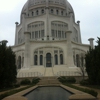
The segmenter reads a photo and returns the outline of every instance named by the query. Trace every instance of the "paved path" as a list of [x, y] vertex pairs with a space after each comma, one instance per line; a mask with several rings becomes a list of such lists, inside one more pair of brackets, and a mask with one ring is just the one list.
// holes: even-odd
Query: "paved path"
[[72, 84], [74, 85], [82, 88], [86, 88], [94, 90], [97, 92], [98, 92], [98, 97], [97, 95], [98, 100], [100, 100], [100, 89], [97, 89], [88, 87], [82, 86], [79, 84]]
[[3, 94], [12, 90], [17, 90], [28, 86], [19, 86], [21, 87], [17, 88], [5, 91], [1, 92], [0, 93], [1, 94]]

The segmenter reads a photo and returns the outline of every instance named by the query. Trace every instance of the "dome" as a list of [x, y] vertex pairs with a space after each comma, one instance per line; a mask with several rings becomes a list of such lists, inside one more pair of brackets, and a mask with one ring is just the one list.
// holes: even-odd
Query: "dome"
[[48, 40], [48, 39], [52, 41], [53, 40], [58, 40], [56, 41], [65, 40], [67, 38], [67, 34], [66, 32], [67, 30], [71, 30], [72, 32], [72, 40], [78, 43], [78, 42], [82, 42], [81, 41], [80, 37], [79, 24], [75, 23], [75, 18], [73, 9], [69, 2], [66, 0], [28, 0], [25, 4], [22, 9], [21, 16], [20, 20], [21, 20], [19, 25], [17, 25], [17, 29], [16, 33], [17, 35], [15, 36], [19, 39], [16, 39], [16, 44], [19, 44], [24, 43], [25, 38], [24, 37], [24, 32], [30, 32], [30, 39], [35, 41], [44, 41]]
[[[21, 18], [22, 20], [22, 14], [25, 13], [27, 14], [25, 15], [29, 15], [29, 11], [34, 9], [38, 9], [39, 7], [43, 8], [41, 7], [46, 7], [44, 8], [49, 7], [49, 10], [51, 6], [51, 8], [54, 7], [61, 8], [66, 10], [66, 14], [71, 12], [71, 14], [72, 12], [74, 17], [74, 13], [74, 12], [72, 7], [68, 1], [66, 0], [47, 0], [49, 1], [45, 0], [28, 0], [25, 4], [23, 8], [22, 7]], [[75, 19], [76, 18], [74, 18], [74, 19]]]

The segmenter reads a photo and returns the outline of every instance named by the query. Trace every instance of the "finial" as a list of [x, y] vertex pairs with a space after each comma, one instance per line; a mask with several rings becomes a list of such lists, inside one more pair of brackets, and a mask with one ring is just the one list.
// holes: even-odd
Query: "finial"
[[14, 23], [17, 25], [20, 23], [16, 22]]
[[3, 40], [1, 41], [3, 45], [4, 43], [5, 47], [8, 42], [7, 40], [6, 40]]
[[88, 40], [90, 43], [91, 49], [94, 49], [94, 42], [93, 44], [94, 38], [89, 38]]
[[80, 24], [80, 21], [78, 19], [77, 24]]

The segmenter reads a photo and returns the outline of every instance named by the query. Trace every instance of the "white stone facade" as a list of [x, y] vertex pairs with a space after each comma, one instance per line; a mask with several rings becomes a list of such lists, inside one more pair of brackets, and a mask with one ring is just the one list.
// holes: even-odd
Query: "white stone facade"
[[[80, 67], [85, 65], [85, 61], [84, 60], [85, 54], [89, 49], [90, 45], [82, 44], [81, 39], [80, 26], [80, 22], [75, 23], [75, 17], [74, 12], [71, 6], [67, 0], [28, 0], [24, 6], [21, 13], [21, 20], [19, 25], [17, 21], [16, 24], [15, 43], [15, 44], [12, 48], [16, 55], [16, 63], [18, 71], [18, 73], [17, 77], [33, 77], [37, 76], [41, 77], [54, 76], [79, 76]], [[93, 46], [93, 39], [91, 40], [90, 38], [91, 46], [92, 48]]]

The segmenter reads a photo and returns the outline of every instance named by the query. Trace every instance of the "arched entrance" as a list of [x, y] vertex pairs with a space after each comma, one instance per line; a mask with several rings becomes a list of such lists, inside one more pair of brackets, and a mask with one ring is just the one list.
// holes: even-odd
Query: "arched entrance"
[[51, 57], [51, 53], [47, 53], [46, 56], [46, 67], [52, 67]]

